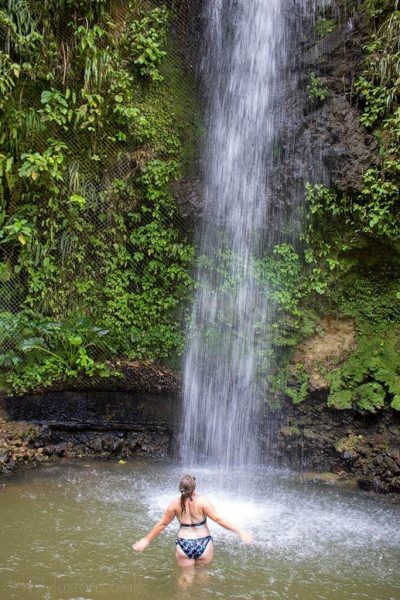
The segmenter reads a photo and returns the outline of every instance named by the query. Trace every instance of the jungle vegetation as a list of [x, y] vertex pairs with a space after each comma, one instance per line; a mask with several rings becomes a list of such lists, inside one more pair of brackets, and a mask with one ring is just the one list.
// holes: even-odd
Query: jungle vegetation
[[[31, 0], [1, 0], [0, 5], [0, 247], [0, 388], [8, 393], [18, 394], [82, 375], [108, 377], [112, 358], [164, 361], [175, 359], [183, 352], [185, 319], [193, 289], [192, 273], [194, 254], [191, 236], [183, 225], [170, 183], [182, 178], [196, 155], [201, 124], [193, 84], [183, 66], [172, 25], [176, 16], [168, 3], [132, 0], [122, 3], [111, 0], [48, 0], [38, 3]], [[346, 10], [362, 10], [368, 25], [368, 37], [363, 52], [363, 66], [352, 94], [358, 104], [361, 124], [376, 140], [376, 160], [364, 173], [361, 189], [347, 194], [319, 183], [305, 185], [305, 228], [300, 248], [284, 242], [258, 261], [259, 276], [268, 282], [268, 300], [276, 317], [268, 334], [269, 393], [282, 392], [298, 403], [307, 398], [307, 376], [301, 364], [291, 365], [294, 347], [317, 330], [319, 318], [327, 314], [353, 318], [357, 332], [357, 348], [345, 362], [328, 374], [331, 384], [328, 403], [333, 408], [374, 411], [387, 405], [400, 411], [400, 268], [399, 155], [400, 13], [397, 1], [366, 0], [346, 3]], [[331, 91], [315, 71], [309, 73], [308, 94], [318, 104], [330, 101]], [[323, 15], [314, 28], [316, 43], [338, 27], [334, 15]], [[297, 385], [289, 384], [293, 367], [296, 371]]]
[[106, 377], [110, 372], [106, 360], [116, 356], [131, 359], [161, 360], [181, 353], [186, 302], [192, 287], [190, 269], [194, 251], [171, 192], [171, 183], [182, 177], [194, 151], [197, 127], [197, 111], [191, 82], [184, 70], [172, 27], [173, 11], [164, 3], [135, 0], [129, 2], [77, 0], [5, 0], [0, 3], [0, 124], [0, 347], [1, 389], [14, 394], [82, 375]]

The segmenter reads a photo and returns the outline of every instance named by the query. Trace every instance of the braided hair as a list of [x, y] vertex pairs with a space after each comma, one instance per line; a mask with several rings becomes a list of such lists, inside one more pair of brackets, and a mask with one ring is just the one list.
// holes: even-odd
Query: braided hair
[[195, 478], [190, 475], [186, 475], [181, 478], [179, 485], [179, 490], [181, 494], [181, 498], [180, 502], [181, 508], [181, 513], [186, 512], [186, 508], [185, 503], [188, 498], [192, 501], [192, 496], [195, 490], [196, 484]]

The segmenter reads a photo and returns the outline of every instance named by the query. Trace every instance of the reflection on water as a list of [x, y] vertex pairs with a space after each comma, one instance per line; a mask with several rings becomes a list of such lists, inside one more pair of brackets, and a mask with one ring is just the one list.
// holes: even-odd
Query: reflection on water
[[183, 577], [174, 560], [176, 524], [172, 524], [143, 554], [133, 554], [131, 544], [148, 530], [177, 491], [177, 482], [183, 471], [171, 464], [136, 462], [123, 465], [107, 463], [56, 464], [0, 483], [0, 598], [64, 600], [130, 599], [159, 600], [208, 598], [265, 600], [276, 599], [326, 600], [353, 599], [398, 600], [400, 596], [400, 506], [384, 499], [326, 485], [301, 484], [295, 475], [265, 469], [247, 473], [243, 485], [243, 472], [196, 469], [199, 491], [206, 494], [224, 516], [254, 533], [256, 540], [254, 546], [243, 546], [232, 533], [210, 525], [216, 544], [216, 559], [211, 567], [196, 570], [192, 580], [190, 575]]

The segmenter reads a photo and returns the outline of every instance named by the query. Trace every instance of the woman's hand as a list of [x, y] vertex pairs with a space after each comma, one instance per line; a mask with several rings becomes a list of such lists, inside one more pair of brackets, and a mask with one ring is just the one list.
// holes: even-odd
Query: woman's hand
[[133, 550], [140, 552], [144, 551], [149, 545], [150, 542], [145, 538], [143, 538], [133, 544], [132, 545]]
[[254, 540], [253, 535], [245, 531], [240, 531], [240, 533], [239, 533], [241, 541], [246, 544], [250, 544], [254, 543]]

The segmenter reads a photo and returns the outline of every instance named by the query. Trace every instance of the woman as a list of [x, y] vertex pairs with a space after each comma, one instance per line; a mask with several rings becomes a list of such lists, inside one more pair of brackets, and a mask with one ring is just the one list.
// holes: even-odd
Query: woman
[[199, 495], [195, 492], [196, 484], [195, 477], [186, 474], [179, 482], [179, 489], [181, 496], [175, 499], [170, 503], [161, 519], [146, 536], [131, 546], [136, 551], [141, 552], [146, 549], [153, 539], [159, 535], [176, 516], [180, 523], [180, 527], [176, 541], [176, 559], [178, 565], [184, 567], [199, 564], [208, 564], [212, 561], [214, 552], [213, 541], [206, 523], [207, 517], [223, 527], [238, 534], [243, 542], [247, 544], [252, 543], [252, 535], [236, 527], [228, 521], [219, 516], [212, 504], [204, 497]]

